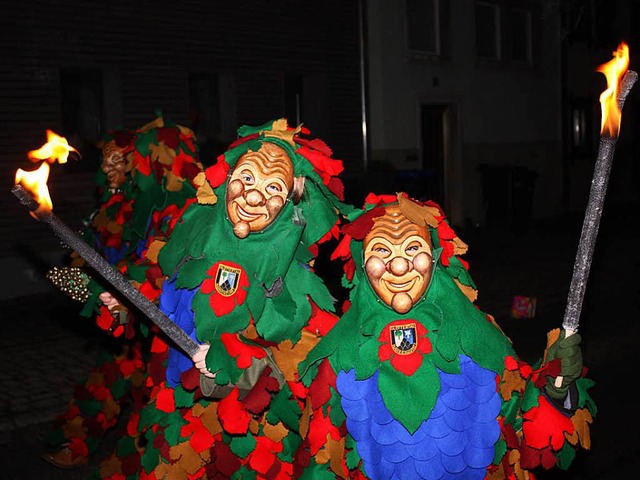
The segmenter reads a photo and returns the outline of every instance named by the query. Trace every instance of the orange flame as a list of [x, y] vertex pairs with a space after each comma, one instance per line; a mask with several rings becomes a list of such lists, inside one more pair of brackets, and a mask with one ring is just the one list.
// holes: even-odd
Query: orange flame
[[47, 142], [40, 149], [29, 151], [27, 154], [29, 159], [33, 161], [44, 160], [39, 168], [33, 171], [28, 172], [21, 169], [17, 169], [15, 177], [15, 184], [21, 184], [24, 188], [30, 192], [39, 205], [39, 210], [51, 212], [53, 208], [52, 202], [47, 185], [50, 169], [49, 163], [55, 163], [56, 159], [61, 164], [66, 163], [70, 152], [74, 152], [78, 153], [76, 149], [70, 146], [65, 138], [57, 135], [52, 130], [46, 130]]
[[626, 72], [629, 64], [629, 50], [628, 46], [625, 42], [621, 42], [615, 52], [613, 52], [614, 59], [598, 67], [596, 71], [603, 73], [606, 77], [607, 81], [607, 89], [600, 96], [601, 109], [602, 113], [601, 126], [601, 134], [608, 132], [612, 138], [617, 137], [620, 129], [621, 119], [621, 111], [618, 105], [617, 96], [619, 83]]
[[47, 185], [48, 175], [49, 177], [50, 167], [48, 163], [42, 162], [41, 166], [37, 169], [29, 172], [19, 169], [16, 171], [15, 184], [21, 184], [24, 188], [30, 192], [39, 205], [39, 209], [47, 211], [52, 211], [52, 202]]
[[65, 138], [56, 134], [50, 130], [46, 130], [47, 142], [40, 149], [29, 151], [27, 155], [33, 161], [42, 160], [46, 160], [50, 163], [55, 163], [56, 159], [61, 164], [66, 163], [70, 152], [74, 152], [78, 153], [76, 149], [70, 146]]

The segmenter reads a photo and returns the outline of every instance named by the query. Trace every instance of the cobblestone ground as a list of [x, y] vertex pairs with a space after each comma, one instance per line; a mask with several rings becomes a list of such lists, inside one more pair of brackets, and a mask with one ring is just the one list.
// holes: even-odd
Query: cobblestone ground
[[[640, 236], [628, 232], [637, 219], [636, 208], [629, 208], [605, 214], [601, 224], [582, 311], [580, 328], [585, 362], [596, 385], [591, 392], [598, 406], [599, 412], [593, 425], [591, 450], [580, 452], [570, 471], [537, 472], [537, 479], [599, 480], [635, 478], [640, 467], [639, 421], [633, 410], [634, 367], [640, 331], [636, 313], [640, 303], [640, 292], [634, 278], [640, 262], [634, 250]], [[3, 334], [0, 340], [0, 354], [4, 370], [0, 380], [0, 479], [14, 480], [55, 479], [86, 479], [91, 466], [72, 471], [59, 470], [39, 459], [45, 447], [40, 437], [47, 431], [54, 416], [63, 410], [72, 393], [73, 386], [85, 377], [101, 344], [102, 335], [91, 322], [78, 316], [79, 306], [58, 293], [23, 298], [1, 303]], [[478, 306], [495, 317], [524, 360], [533, 361], [542, 355], [547, 330], [561, 326], [582, 224], [582, 218], [564, 218], [537, 224], [525, 235], [517, 236], [505, 228], [480, 229], [460, 234], [470, 247], [466, 257], [471, 265], [471, 273], [479, 288]], [[514, 319], [509, 315], [514, 294], [537, 297], [536, 316], [532, 319]], [[112, 447], [116, 434], [111, 434], [90, 465], [95, 465]]]

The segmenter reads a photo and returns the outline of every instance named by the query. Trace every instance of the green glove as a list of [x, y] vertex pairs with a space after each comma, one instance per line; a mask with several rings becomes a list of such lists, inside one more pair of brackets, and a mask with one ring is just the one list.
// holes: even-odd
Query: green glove
[[546, 361], [548, 362], [557, 358], [561, 359], [561, 367], [560, 376], [562, 376], [562, 384], [559, 388], [555, 385], [556, 377], [547, 377], [545, 389], [546, 393], [551, 397], [557, 400], [563, 400], [566, 396], [569, 389], [575, 380], [581, 376], [583, 367], [583, 361], [582, 352], [580, 347], [581, 337], [578, 333], [566, 337], [566, 331], [562, 330], [559, 339], [549, 347]]

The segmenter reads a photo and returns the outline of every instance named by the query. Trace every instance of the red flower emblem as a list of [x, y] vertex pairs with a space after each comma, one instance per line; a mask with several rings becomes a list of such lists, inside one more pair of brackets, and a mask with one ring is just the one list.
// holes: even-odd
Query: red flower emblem
[[248, 276], [243, 268], [236, 264], [231, 262], [216, 262], [207, 272], [208, 278], [204, 280], [201, 286], [202, 293], [206, 294], [210, 294], [209, 301], [212, 308], [217, 316], [222, 316], [228, 314], [234, 309], [236, 305], [242, 305], [246, 298], [249, 285]]
[[432, 345], [430, 341], [427, 337], [428, 330], [420, 323], [411, 319], [397, 320], [390, 323], [383, 329], [378, 339], [380, 343], [378, 352], [379, 360], [382, 362], [390, 360], [393, 367], [400, 372], [409, 376], [416, 372], [422, 363], [423, 356], [432, 352]]

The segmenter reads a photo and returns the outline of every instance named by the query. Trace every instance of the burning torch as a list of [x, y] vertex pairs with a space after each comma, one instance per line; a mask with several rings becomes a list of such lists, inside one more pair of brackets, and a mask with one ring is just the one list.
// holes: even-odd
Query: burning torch
[[[607, 88], [600, 96], [602, 115], [600, 140], [589, 197], [574, 266], [565, 313], [562, 325], [568, 336], [577, 332], [588, 277], [608, 183], [615, 147], [620, 129], [622, 108], [630, 90], [638, 78], [636, 71], [627, 70], [629, 62], [629, 50], [626, 42], [621, 42], [613, 55], [614, 59], [600, 66], [595, 70], [605, 74], [607, 81]], [[562, 385], [562, 377], [556, 377], [556, 386]]]
[[40, 149], [28, 152], [29, 159], [33, 161], [45, 160], [37, 170], [29, 172], [20, 169], [16, 170], [15, 184], [11, 191], [29, 210], [31, 215], [38, 220], [46, 223], [63, 242], [75, 251], [112, 286], [136, 306], [181, 348], [191, 357], [200, 350], [198, 344], [192, 339], [139, 291], [115, 268], [109, 263], [94, 249], [78, 236], [53, 213], [53, 208], [47, 185], [50, 168], [48, 163], [66, 163], [69, 153], [78, 151], [67, 144], [66, 140], [48, 129], [47, 134], [47, 143]]

